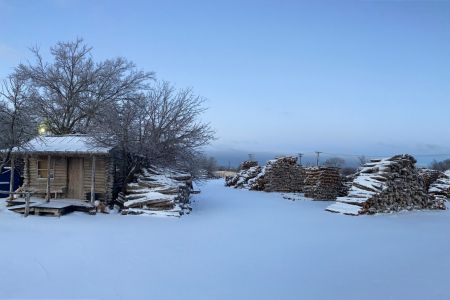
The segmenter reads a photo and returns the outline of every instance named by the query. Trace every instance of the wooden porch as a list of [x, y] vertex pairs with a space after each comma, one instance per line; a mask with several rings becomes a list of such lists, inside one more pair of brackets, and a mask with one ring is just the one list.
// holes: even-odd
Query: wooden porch
[[27, 208], [26, 199], [20, 198], [8, 201], [8, 210], [27, 215], [28, 214], [32, 214], [42, 216], [56, 216], [58, 217], [71, 212], [78, 211], [84, 212], [91, 213], [95, 214], [95, 206], [89, 202], [73, 199], [58, 199], [52, 200], [48, 202], [46, 199], [32, 197]]

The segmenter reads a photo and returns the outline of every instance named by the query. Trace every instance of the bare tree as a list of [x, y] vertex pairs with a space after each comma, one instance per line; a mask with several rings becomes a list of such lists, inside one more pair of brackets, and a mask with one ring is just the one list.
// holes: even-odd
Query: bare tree
[[200, 152], [200, 148], [208, 143], [214, 138], [214, 134], [209, 124], [201, 122], [199, 118], [204, 111], [204, 99], [196, 95], [189, 89], [177, 90], [167, 82], [161, 82], [154, 87], [146, 94], [137, 94], [132, 97], [120, 101], [109, 107], [96, 117], [90, 132], [100, 144], [117, 147], [121, 160], [121, 171], [124, 184], [130, 179], [133, 173], [142, 163], [166, 166], [175, 166], [189, 170], [194, 167]]
[[430, 164], [429, 168], [435, 170], [442, 171], [442, 172], [446, 171], [450, 169], [450, 159], [445, 159], [447, 160], [439, 161], [433, 160]]
[[369, 160], [365, 157], [367, 156], [362, 155], [360, 156], [358, 156], [359, 167], [360, 166], [361, 166], [365, 165], [368, 161]]
[[12, 74], [2, 82], [0, 90], [0, 133], [0, 149], [2, 149], [1, 155], [0, 170], [10, 159], [12, 149], [21, 145], [33, 136], [37, 134], [37, 128], [36, 123], [28, 103], [28, 99], [33, 92], [17, 74]]
[[205, 110], [204, 103], [205, 99], [193, 93], [191, 89], [187, 89], [177, 90], [167, 82], [162, 82], [152, 89], [152, 91], [146, 95], [144, 103], [144, 114], [140, 124], [141, 126], [141, 137], [143, 148], [147, 150], [147, 156], [165, 164], [182, 163], [193, 159], [198, 153], [199, 148], [206, 145], [213, 139], [214, 135], [209, 124], [201, 122], [198, 118]]
[[20, 64], [16, 69], [17, 74], [31, 86], [36, 91], [30, 99], [35, 109], [36, 114], [46, 121], [52, 133], [57, 134], [84, 133], [90, 125], [97, 112], [101, 110], [111, 102], [117, 101], [148, 87], [148, 81], [153, 78], [153, 73], [138, 71], [134, 64], [123, 58], [118, 58], [95, 63], [91, 54], [92, 48], [83, 43], [83, 39], [78, 39], [72, 42], [60, 42], [50, 49], [53, 62], [45, 62], [38, 48], [32, 48], [31, 51], [35, 59], [34, 63]]
[[340, 168], [344, 166], [345, 162], [345, 160], [339, 157], [332, 157], [328, 159], [323, 164], [328, 167], [333, 167]]

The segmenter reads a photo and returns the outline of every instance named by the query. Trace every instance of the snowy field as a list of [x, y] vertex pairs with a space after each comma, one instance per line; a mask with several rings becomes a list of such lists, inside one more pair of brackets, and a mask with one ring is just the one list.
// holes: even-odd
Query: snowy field
[[282, 199], [281, 195], [225, 188], [222, 181], [209, 181], [202, 189], [202, 194], [194, 196], [193, 213], [180, 219], [142, 216], [101, 215], [91, 216], [81, 213], [74, 213], [60, 218], [31, 216], [26, 218], [0, 207], [0, 299], [256, 299], [450, 299], [450, 211], [403, 212], [399, 214], [353, 217], [335, 214], [323, 210], [330, 202], [294, 201]]

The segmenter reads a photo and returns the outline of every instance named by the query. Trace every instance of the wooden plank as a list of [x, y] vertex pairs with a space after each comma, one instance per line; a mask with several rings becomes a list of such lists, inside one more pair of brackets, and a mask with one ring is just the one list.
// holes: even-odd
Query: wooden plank
[[28, 191], [26, 194], [25, 203], [26, 201], [25, 206], [24, 216], [27, 217], [29, 213], [30, 209], [30, 194]]
[[83, 182], [83, 168], [84, 170], [83, 158], [78, 158], [70, 157], [68, 160], [68, 165], [69, 165], [67, 173], [68, 173], [68, 188], [67, 197], [75, 199], [85, 199], [84, 193]]
[[11, 155], [10, 160], [11, 160], [10, 169], [10, 185], [9, 190], [11, 194], [9, 196], [9, 200], [13, 200], [14, 196], [12, 193], [14, 192], [14, 184], [15, 166], [15, 159], [13, 155]]
[[51, 172], [51, 157], [52, 156], [48, 155], [47, 160], [47, 184], [46, 197], [46, 201], [49, 202], [50, 200], [50, 182], [51, 176], [50, 178]]
[[96, 169], [96, 157], [94, 154], [92, 157], [92, 161], [91, 178], [91, 193], [90, 198], [91, 204], [93, 204], [95, 200], [95, 187]]

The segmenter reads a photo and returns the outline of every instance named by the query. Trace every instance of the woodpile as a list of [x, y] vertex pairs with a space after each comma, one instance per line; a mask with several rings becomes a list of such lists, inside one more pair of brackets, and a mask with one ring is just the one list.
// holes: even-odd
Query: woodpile
[[433, 195], [436, 197], [441, 198], [444, 200], [448, 200], [450, 197], [450, 170], [444, 173], [440, 172], [439, 171], [440, 175], [438, 179], [437, 179], [432, 183], [430, 185], [428, 190], [429, 194]]
[[338, 197], [335, 204], [329, 206], [326, 210], [330, 211], [352, 215], [382, 213], [396, 212], [402, 210], [425, 209], [447, 209], [443, 200], [427, 193], [423, 179], [415, 167], [416, 160], [411, 155], [398, 155], [390, 158], [378, 160], [372, 160], [361, 168], [354, 180], [347, 196], [342, 197]]
[[240, 188], [250, 188], [249, 183], [250, 180], [256, 177], [261, 173], [262, 169], [260, 166], [254, 164], [256, 162], [250, 161], [248, 161], [241, 164], [240, 169], [235, 176], [227, 176], [225, 179], [225, 185], [229, 187]]
[[189, 213], [191, 209], [189, 203], [190, 192], [192, 188], [192, 179], [190, 174], [167, 169], [153, 167], [144, 169], [136, 176], [135, 180], [127, 185], [127, 194], [120, 193], [118, 200], [122, 204], [123, 208], [121, 212], [125, 215], [132, 214], [146, 214], [155, 215], [180, 216], [185, 213]]
[[344, 185], [338, 168], [326, 167], [315, 167], [311, 168], [305, 168], [305, 174], [304, 187], [303, 189], [305, 197], [311, 198], [315, 200], [335, 200], [338, 196], [342, 196], [346, 194], [347, 189]]
[[240, 170], [245, 170], [249, 169], [253, 167], [257, 167], [258, 166], [258, 162], [257, 161], [249, 160], [247, 161], [245, 161], [240, 164], [239, 169]]
[[264, 185], [264, 191], [271, 192], [301, 192], [303, 187], [304, 177], [304, 169], [297, 164], [297, 157], [291, 156], [284, 157], [281, 157], [268, 161], [264, 171], [264, 176], [260, 175], [259, 181], [255, 180], [256, 189], [262, 189]]
[[442, 172], [437, 170], [422, 168], [417, 170], [419, 175], [422, 179], [424, 183], [425, 189], [428, 190], [433, 183], [440, 178], [444, 177], [446, 175]]
[[302, 191], [304, 172], [302, 168], [297, 163], [297, 157], [280, 157], [269, 161], [264, 167], [258, 166], [256, 162], [252, 161], [243, 162], [240, 166], [240, 171], [234, 176], [226, 177], [226, 186], [238, 188], [246, 188], [251, 190], [255, 190], [271, 192], [297, 192]]

